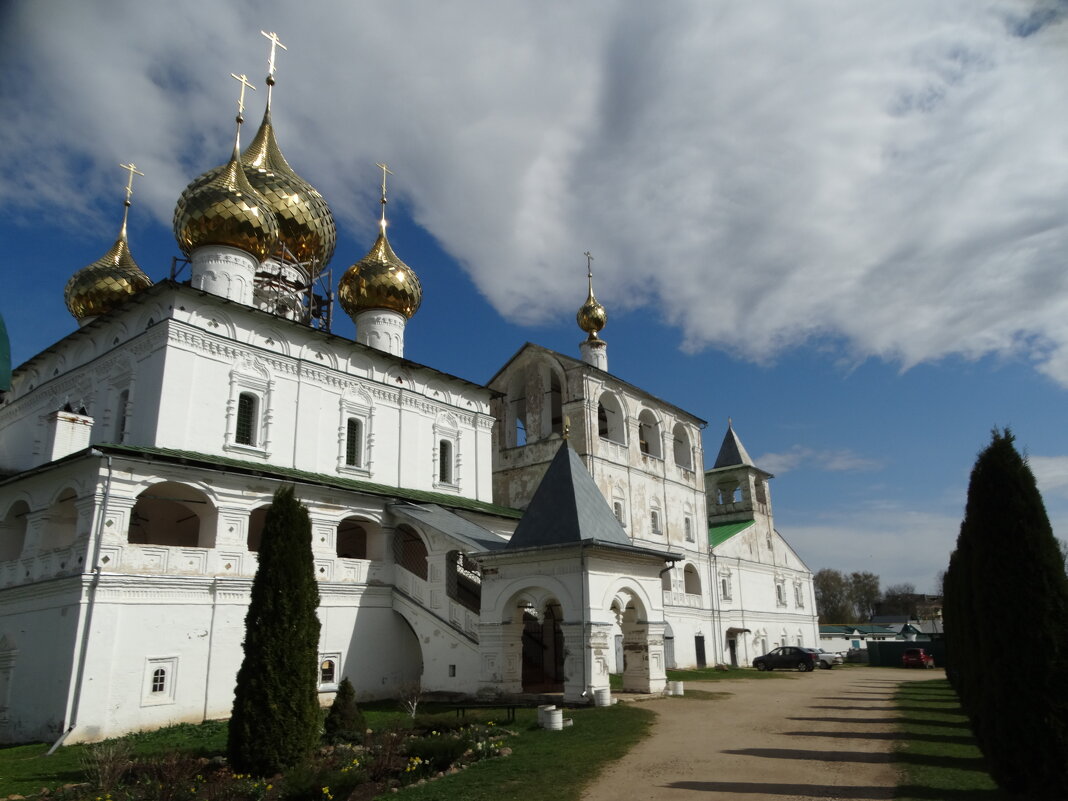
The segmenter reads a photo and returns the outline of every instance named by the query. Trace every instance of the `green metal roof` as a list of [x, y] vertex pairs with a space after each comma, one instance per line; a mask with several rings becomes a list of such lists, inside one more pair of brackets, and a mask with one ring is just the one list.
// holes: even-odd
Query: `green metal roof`
[[349, 490], [401, 500], [436, 504], [443, 507], [477, 512], [515, 519], [522, 517], [522, 511], [511, 508], [468, 498], [427, 491], [384, 485], [284, 467], [183, 450], [110, 444], [98, 444], [97, 449], [112, 454], [165, 460], [170, 462], [189, 463], [240, 471], [264, 476]]
[[709, 547], [714, 548], [722, 544], [735, 535], [745, 530], [754, 524], [754, 520], [744, 520], [735, 522], [716, 525], [711, 525], [708, 530]]

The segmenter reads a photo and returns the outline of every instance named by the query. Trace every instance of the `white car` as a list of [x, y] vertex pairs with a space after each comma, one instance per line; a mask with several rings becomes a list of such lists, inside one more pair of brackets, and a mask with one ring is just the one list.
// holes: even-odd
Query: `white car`
[[836, 665], [840, 665], [844, 663], [843, 657], [840, 654], [828, 652], [822, 649], [804, 649], [814, 653], [819, 658], [820, 669], [831, 669]]

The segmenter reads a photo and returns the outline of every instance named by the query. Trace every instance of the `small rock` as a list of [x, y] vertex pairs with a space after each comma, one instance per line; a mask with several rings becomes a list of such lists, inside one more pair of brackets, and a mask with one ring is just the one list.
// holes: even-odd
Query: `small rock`
[[499, 750], [499, 756], [505, 757], [513, 754], [512, 748], [504, 747]]

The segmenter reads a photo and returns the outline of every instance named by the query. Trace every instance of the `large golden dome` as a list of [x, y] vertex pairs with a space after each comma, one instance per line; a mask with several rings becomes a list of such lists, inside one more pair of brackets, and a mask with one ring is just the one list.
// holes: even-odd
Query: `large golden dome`
[[421, 305], [421, 284], [415, 272], [396, 256], [387, 239], [384, 227], [368, 254], [362, 259], [349, 267], [339, 281], [338, 299], [345, 312], [354, 318], [359, 312], [371, 309], [385, 309], [395, 311], [410, 319]]
[[206, 245], [225, 245], [235, 247], [252, 255], [259, 261], [263, 261], [274, 249], [278, 240], [278, 223], [270, 203], [251, 186], [240, 163], [237, 148], [227, 165], [210, 170], [190, 183], [179, 199], [175, 210], [173, 226], [175, 236], [182, 251], [189, 256], [196, 248]]
[[290, 167], [277, 144], [268, 105], [260, 127], [241, 159], [249, 183], [268, 201], [277, 218], [279, 229], [278, 251], [286, 250], [298, 262], [309, 263], [313, 276], [323, 269], [332, 257], [336, 243], [336, 226], [330, 209], [322, 195]]
[[64, 291], [66, 305], [73, 316], [80, 322], [86, 318], [103, 315], [125, 302], [134, 294], [152, 285], [151, 281], [139, 267], [131, 255], [127, 239], [125, 220], [120, 233], [113, 245], [103, 257], [75, 273], [68, 282]]

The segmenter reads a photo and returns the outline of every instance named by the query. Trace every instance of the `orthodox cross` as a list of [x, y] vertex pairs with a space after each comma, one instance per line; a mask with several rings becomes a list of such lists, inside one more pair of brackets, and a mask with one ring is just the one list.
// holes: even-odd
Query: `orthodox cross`
[[261, 30], [261, 34], [271, 42], [271, 48], [269, 60], [269, 70], [268, 75], [272, 78], [275, 71], [275, 66], [276, 48], [280, 47], [283, 50], [287, 50], [286, 45], [282, 44], [278, 36], [275, 32], [267, 32]]
[[592, 262], [594, 257], [592, 255], [589, 251], [584, 252], [584, 254], [587, 258], [588, 265], [588, 277], [592, 278]]
[[129, 205], [133, 190], [132, 191], [133, 178], [135, 174], [143, 177], [146, 174], [138, 170], [132, 162], [128, 164], [120, 164], [119, 166], [123, 169], [129, 172], [128, 180], [126, 188], [126, 205]]
[[382, 183], [381, 188], [382, 192], [381, 199], [382, 208], [381, 223], [383, 233], [386, 225], [385, 212], [387, 201], [386, 195], [387, 183], [387, 175], [391, 175], [394, 174], [390, 171], [385, 163], [378, 163], [375, 165], [382, 170]]
[[243, 113], [244, 107], [244, 99], [246, 87], [254, 91], [257, 89], [249, 82], [246, 75], [244, 74], [239, 75], [231, 73], [231, 77], [240, 82], [241, 86], [238, 108], [239, 117]]

